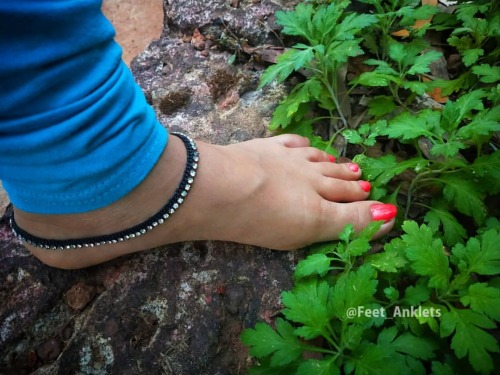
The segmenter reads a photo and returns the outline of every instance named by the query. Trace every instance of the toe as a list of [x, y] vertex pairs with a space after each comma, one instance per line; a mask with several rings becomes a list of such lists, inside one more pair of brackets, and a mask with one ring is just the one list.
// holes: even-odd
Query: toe
[[304, 155], [307, 160], [311, 162], [326, 162], [331, 163], [330, 160], [330, 155], [325, 152], [313, 147], [305, 147], [300, 150]]
[[286, 147], [293, 148], [303, 147], [307, 147], [311, 144], [308, 138], [297, 135], [291, 134], [284, 134], [282, 135], [276, 136], [269, 139], [282, 145]]
[[362, 201], [342, 204], [324, 201], [323, 208], [322, 224], [320, 227], [322, 232], [319, 236], [322, 241], [334, 240], [338, 239], [338, 235], [344, 228], [347, 224], [352, 224], [356, 232], [360, 231], [364, 228], [371, 222], [377, 220], [383, 221], [382, 226], [375, 235], [374, 239], [386, 234], [392, 229], [397, 212], [396, 206], [389, 204], [385, 204], [374, 201]]
[[326, 177], [334, 178], [351, 181], [358, 180], [361, 176], [362, 171], [358, 168], [356, 172], [349, 168], [349, 166], [345, 163], [339, 164], [337, 163], [326, 162], [322, 163], [317, 163], [316, 165], [319, 171], [319, 173]]
[[371, 186], [369, 182], [363, 180], [353, 181], [344, 180], [336, 178], [330, 178], [326, 177], [321, 180], [318, 190], [319, 194], [326, 200], [334, 202], [349, 202], [363, 200], [369, 196]]

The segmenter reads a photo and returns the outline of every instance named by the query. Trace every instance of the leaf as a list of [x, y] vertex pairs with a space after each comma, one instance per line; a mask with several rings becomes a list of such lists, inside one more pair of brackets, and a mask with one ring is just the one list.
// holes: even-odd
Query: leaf
[[368, 266], [361, 266], [358, 270], [349, 272], [339, 277], [334, 287], [332, 298], [332, 305], [334, 314], [342, 321], [346, 320], [355, 323], [356, 319], [349, 319], [346, 313], [349, 308], [357, 308], [361, 306], [366, 306], [373, 302], [374, 294], [375, 294], [378, 281], [374, 279], [374, 272], [372, 268]]
[[446, 97], [454, 93], [461, 91], [463, 87], [466, 87], [465, 82], [468, 75], [466, 74], [462, 74], [456, 79], [451, 80], [437, 79], [433, 81], [428, 82], [429, 89], [437, 89], [441, 90], [441, 96]]
[[338, 236], [340, 240], [346, 243], [348, 243], [350, 240], [354, 235], [354, 226], [351, 224], [347, 224], [339, 234], [339, 236]]
[[314, 147], [319, 149], [327, 153], [336, 156], [337, 158], [339, 154], [337, 150], [333, 147], [329, 141], [324, 141], [321, 137], [312, 135], [308, 137], [310, 139], [310, 143], [311, 147]]
[[277, 58], [277, 63], [267, 68], [262, 75], [259, 86], [261, 88], [276, 79], [280, 82], [284, 81], [292, 72], [300, 69], [307, 65], [314, 58], [313, 47], [304, 50], [292, 49], [288, 50]]
[[411, 81], [407, 81], [403, 83], [402, 87], [409, 90], [414, 93], [418, 95], [424, 95], [428, 90], [428, 84], [421, 82], [414, 81], [410, 82]]
[[399, 298], [399, 294], [398, 290], [391, 286], [392, 287], [388, 287], [383, 290], [385, 296], [392, 302], [397, 301]]
[[360, 165], [363, 171], [363, 178], [369, 181], [377, 180], [377, 185], [384, 185], [395, 176], [400, 174], [410, 168], [417, 167], [422, 160], [418, 158], [409, 159], [398, 163], [394, 155], [389, 154], [378, 158], [371, 158], [361, 154], [362, 155], [356, 155], [353, 160]]
[[466, 149], [468, 146], [461, 142], [457, 141], [448, 141], [441, 144], [434, 144], [430, 151], [431, 155], [436, 156], [440, 156], [440, 155], [444, 156], [448, 158], [452, 158], [456, 157], [461, 149]]
[[463, 240], [467, 237], [467, 233], [465, 229], [451, 213], [450, 214], [449, 207], [441, 200], [435, 200], [429, 210], [425, 215], [424, 220], [434, 232], [439, 233], [439, 229], [442, 225], [443, 231], [443, 239], [445, 244], [450, 247], [458, 243], [463, 243]]
[[451, 366], [446, 363], [444, 363], [433, 361], [432, 364], [432, 374], [435, 375], [455, 375], [455, 372]]
[[379, 117], [391, 113], [396, 107], [392, 97], [386, 96], [375, 96], [368, 104], [369, 109], [368, 113], [373, 116]]
[[295, 375], [340, 375], [340, 369], [335, 365], [335, 361], [331, 358], [320, 360], [310, 359], [300, 365]]
[[443, 54], [437, 51], [433, 50], [421, 55], [416, 58], [415, 62], [408, 71], [407, 74], [412, 75], [420, 74], [424, 74], [430, 72], [430, 64], [435, 61], [439, 60]]
[[282, 32], [289, 35], [301, 36], [307, 39], [312, 44], [319, 44], [319, 40], [314, 37], [312, 23], [313, 6], [310, 4], [299, 3], [293, 12], [287, 12], [279, 11], [275, 14], [278, 25], [284, 26]]
[[487, 283], [477, 283], [470, 285], [467, 292], [460, 300], [464, 306], [470, 306], [472, 310], [485, 315], [494, 320], [500, 321], [500, 290], [494, 287], [490, 287]]
[[480, 57], [484, 55], [484, 50], [480, 48], [475, 48], [473, 49], [469, 49], [462, 51], [462, 60], [465, 66], [470, 66], [476, 63]]
[[353, 129], [346, 129], [341, 132], [341, 133], [348, 143], [353, 144], [360, 144], [363, 142], [363, 138], [359, 135], [357, 131]]
[[302, 323], [305, 327], [300, 327], [294, 332], [306, 339], [311, 339], [320, 335], [332, 317], [332, 291], [327, 282], [319, 282], [315, 279], [296, 286], [292, 292], [282, 292], [282, 301], [286, 308], [282, 311], [285, 317], [290, 320], [297, 323]]
[[245, 345], [249, 346], [251, 355], [260, 358], [265, 357], [272, 354], [271, 362], [271, 366], [282, 366], [287, 364], [298, 358], [301, 354], [302, 350], [302, 346], [297, 338], [293, 333], [293, 329], [292, 325], [279, 317], [276, 321], [276, 332], [265, 323], [257, 323], [254, 329], [246, 329], [241, 336], [242, 341]]
[[431, 2], [430, 4], [424, 0], [425, 1], [422, 1], [423, 6], [417, 8], [413, 14], [413, 17], [417, 20], [426, 20], [428, 19], [439, 12], [438, 8], [437, 7], [437, 0], [435, 2]]
[[[315, 79], [313, 78], [305, 82], [296, 85], [292, 91], [278, 106], [274, 112], [271, 122], [269, 126], [270, 130], [275, 130], [279, 127], [286, 128], [295, 120], [300, 120], [303, 116], [303, 105], [311, 101], [318, 95], [321, 90], [321, 84]], [[310, 132], [306, 135], [309, 139], [312, 135], [312, 126]]]
[[349, 324], [346, 329], [345, 334], [342, 335], [342, 340], [346, 348], [353, 350], [353, 349], [357, 348], [360, 343], [362, 339], [363, 332], [367, 329], [363, 326], [358, 324]]
[[437, 112], [428, 109], [421, 112], [415, 116], [409, 112], [404, 112], [391, 120], [387, 128], [381, 130], [379, 134], [388, 136], [391, 138], [406, 140], [416, 139], [417, 138], [424, 135], [433, 136], [431, 130], [439, 124], [440, 114]]
[[414, 286], [410, 286], [406, 288], [405, 293], [404, 300], [408, 305], [413, 306], [418, 306], [423, 302], [428, 301], [430, 297], [431, 291], [425, 284], [419, 283]]
[[313, 275], [318, 275], [322, 278], [329, 271], [330, 267], [331, 259], [324, 254], [313, 254], [302, 260], [298, 263], [293, 276], [297, 279]]
[[365, 60], [364, 59], [364, 64], [376, 66], [376, 72], [381, 74], [384, 75], [388, 75], [388, 77], [394, 76], [398, 76], [399, 73], [391, 67], [391, 65], [387, 62], [383, 60], [369, 59]]
[[354, 354], [346, 358], [344, 369], [345, 373], [348, 374], [354, 371], [356, 375], [393, 373], [395, 372], [388, 371], [387, 367], [390, 367], [391, 363], [386, 359], [390, 358], [391, 353], [378, 345], [371, 343], [363, 343]]
[[408, 263], [404, 255], [405, 245], [401, 239], [397, 238], [388, 243], [384, 247], [384, 251], [380, 253], [371, 255], [365, 259], [365, 263], [370, 264], [378, 270], [384, 272], [389, 272], [393, 273], [398, 272], [398, 269], [402, 268]]
[[401, 236], [406, 245], [406, 254], [411, 263], [410, 265], [415, 272], [420, 275], [429, 277], [429, 287], [433, 287], [441, 291], [446, 290], [450, 282], [450, 277], [452, 273], [450, 268], [448, 259], [444, 253], [441, 240], [433, 238], [433, 233], [431, 229], [424, 224], [419, 227], [417, 223], [413, 221], [405, 221], [402, 227], [406, 234]]
[[388, 182], [395, 176], [399, 175], [405, 171], [409, 169], [417, 168], [422, 165], [422, 162], [427, 163], [426, 161], [420, 158], [413, 158], [398, 162], [397, 164], [385, 170], [380, 174], [375, 182], [377, 186], [381, 186], [386, 184]]
[[371, 249], [370, 241], [374, 235], [378, 232], [382, 225], [382, 221], [373, 221], [366, 226], [363, 230], [361, 230], [356, 238], [350, 241], [346, 241], [348, 243], [345, 249], [345, 253], [351, 256], [359, 256]]
[[[473, 39], [469, 36], [457, 37], [459, 36], [454, 35], [447, 39], [447, 41], [449, 45], [457, 48], [457, 50], [461, 52], [472, 48], [473, 44]], [[457, 29], [455, 29], [456, 33]]]
[[500, 150], [494, 151], [494, 153], [476, 158], [473, 163], [470, 167], [481, 179], [482, 184], [485, 188], [484, 190], [491, 194], [495, 194], [500, 192]]
[[480, 64], [482, 65], [477, 65], [472, 67], [472, 72], [480, 77], [480, 81], [486, 83], [494, 83], [500, 81], [500, 67], [496, 66], [492, 66], [487, 64]]
[[354, 256], [359, 256], [365, 253], [369, 250], [370, 250], [371, 246], [368, 239], [362, 238], [357, 238], [353, 240], [347, 245], [346, 251], [349, 255]]
[[463, 177], [464, 176], [448, 175], [443, 175], [441, 179], [445, 184], [443, 191], [445, 199], [456, 207], [458, 211], [466, 215], [473, 217], [475, 221], [480, 226], [485, 220], [487, 211], [484, 202], [484, 198], [478, 187], [474, 182]]
[[344, 5], [331, 4], [328, 6], [318, 6], [314, 15], [312, 19], [312, 25], [315, 38], [325, 44], [328, 44], [333, 38], [335, 33], [333, 32], [334, 28], [338, 25], [338, 20], [343, 13]]
[[460, 97], [456, 102], [448, 101], [444, 107], [441, 125], [444, 130], [451, 131], [457, 128], [460, 123], [471, 111], [475, 110], [482, 111], [484, 107], [482, 100], [487, 93], [483, 90], [475, 90]]
[[497, 231], [500, 231], [500, 221], [498, 218], [494, 217], [489, 217], [486, 221], [483, 227], [478, 229], [477, 233], [480, 234], [482, 234], [491, 229], [493, 229]]
[[355, 40], [337, 41], [330, 43], [325, 54], [325, 59], [324, 64], [326, 65], [325, 70], [328, 70], [329, 65], [335, 62], [343, 63], [347, 62], [349, 57], [353, 57], [364, 54], [364, 51], [360, 48], [359, 44], [361, 41], [361, 39], [357, 39]]
[[404, 333], [394, 339], [391, 339], [393, 335], [398, 333], [396, 327], [392, 327], [384, 330], [390, 330], [394, 332], [388, 337], [390, 341], [384, 341], [384, 337], [383, 332], [380, 334], [377, 343], [384, 346], [389, 346], [396, 352], [408, 354], [416, 358], [428, 360], [435, 356], [434, 352], [438, 347], [435, 342], [434, 342], [428, 338], [417, 337], [410, 333]]
[[475, 370], [484, 374], [489, 374], [493, 369], [493, 362], [489, 352], [500, 352], [498, 344], [493, 336], [483, 330], [495, 328], [495, 324], [486, 317], [473, 311], [467, 310], [460, 310], [451, 308], [450, 312], [444, 312], [441, 318], [441, 337], [446, 337], [455, 332], [451, 342], [451, 347], [458, 358], [463, 358], [468, 354], [470, 363]]
[[403, 82], [400, 78], [387, 74], [380, 73], [376, 71], [372, 71], [370, 72], [364, 72], [358, 77], [351, 81], [351, 84], [356, 84], [354, 85], [360, 84], [365, 86], [376, 87], [384, 87], [389, 86], [389, 82], [395, 82], [400, 85]]
[[340, 40], [352, 39], [355, 34], [360, 30], [366, 27], [379, 22], [376, 16], [369, 14], [362, 14], [352, 13], [345, 17], [345, 18], [339, 25], [335, 27], [335, 39]]
[[453, 254], [458, 260], [463, 261], [468, 273], [477, 273], [481, 275], [493, 275], [500, 274], [500, 253], [498, 250], [498, 245], [500, 242], [500, 233], [493, 229], [491, 229], [479, 236], [479, 240], [477, 237], [470, 238], [467, 242], [466, 245], [458, 244], [451, 250]]
[[457, 133], [457, 137], [460, 137], [466, 140], [482, 135], [489, 135], [494, 132], [500, 131], [500, 107], [497, 106], [487, 110], [483, 110], [473, 117], [472, 121], [466, 125], [460, 128]]
[[382, 226], [382, 221], [373, 221], [369, 223], [358, 233], [358, 238], [360, 239], [371, 240], [374, 236], [380, 229]]
[[[409, 54], [404, 44], [395, 42], [390, 44], [389, 49], [389, 55], [392, 60], [398, 63], [398, 65], [407, 65], [412, 63], [415, 59], [416, 55]], [[406, 63], [404, 61], [406, 57], [408, 59]]]

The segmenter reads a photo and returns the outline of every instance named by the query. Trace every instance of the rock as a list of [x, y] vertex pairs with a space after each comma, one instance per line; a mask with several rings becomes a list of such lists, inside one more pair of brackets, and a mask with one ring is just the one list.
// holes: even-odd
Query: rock
[[[44, 266], [29, 254], [10, 232], [7, 221], [8, 209], [0, 224], [0, 373], [69, 374], [127, 374], [158, 373], [182, 375], [243, 374], [250, 364], [248, 352], [239, 339], [242, 330], [260, 321], [272, 321], [280, 308], [280, 292], [291, 287], [292, 270], [301, 253], [276, 252], [248, 246], [219, 242], [182, 243], [128, 256], [84, 270], [64, 271]], [[273, 38], [269, 19], [280, 6], [277, 1], [239, 1], [238, 8], [232, 8], [228, 0], [167, 1], [165, 8], [170, 34], [166, 33], [131, 63], [132, 71], [161, 122], [170, 129], [186, 132], [199, 139], [220, 144], [228, 144], [266, 135], [270, 115], [285, 92], [284, 86], [271, 86], [262, 90], [256, 90], [261, 69], [252, 64], [233, 66], [226, 64], [232, 54], [211, 46], [209, 55], [203, 54], [191, 42], [194, 29], [198, 28], [205, 38], [213, 42], [204, 31], [224, 27], [217, 19], [222, 20], [242, 37], [260, 43]]]
[[96, 287], [89, 285], [84, 282], [80, 281], [68, 290], [65, 294], [65, 301], [72, 309], [77, 310], [81, 310], [93, 299], [96, 294]]
[[267, 0], [258, 1], [242, 0], [237, 2], [225, 0], [208, 0], [204, 1], [196, 0], [167, 0], [165, 7], [165, 14], [170, 30], [188, 33], [198, 28], [202, 31], [211, 30], [213, 34], [220, 33], [233, 34], [248, 40], [253, 45], [276, 42], [276, 36], [270, 31], [279, 28], [274, 22], [274, 13], [284, 7], [292, 7], [299, 1]]

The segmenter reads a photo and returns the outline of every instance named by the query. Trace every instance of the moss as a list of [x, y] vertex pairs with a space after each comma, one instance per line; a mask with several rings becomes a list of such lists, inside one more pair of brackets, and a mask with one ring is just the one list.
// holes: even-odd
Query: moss
[[191, 91], [185, 87], [180, 89], [169, 93], [162, 98], [159, 105], [159, 108], [162, 113], [166, 115], [170, 115], [174, 113], [174, 112], [188, 104], [191, 96]]
[[225, 69], [218, 69], [213, 75], [208, 78], [207, 82], [213, 99], [217, 100], [223, 96], [232, 88], [237, 84], [240, 78], [239, 76]]

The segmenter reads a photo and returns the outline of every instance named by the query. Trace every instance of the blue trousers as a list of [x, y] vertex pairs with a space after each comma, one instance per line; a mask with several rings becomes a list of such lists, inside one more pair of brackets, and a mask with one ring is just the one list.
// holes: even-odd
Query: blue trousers
[[121, 59], [121, 49], [114, 41], [115, 30], [101, 12], [101, 0], [1, 0], [0, 5], [0, 177], [13, 205], [28, 212], [44, 214], [63, 214], [87, 212], [113, 203], [131, 191], [149, 174], [167, 145], [168, 133], [157, 120], [154, 111], [148, 104], [130, 72]]

